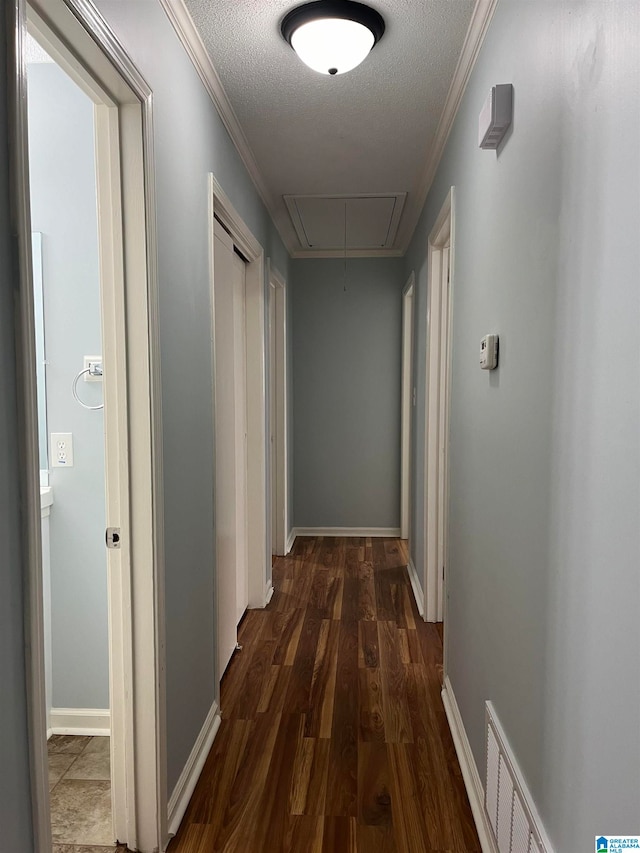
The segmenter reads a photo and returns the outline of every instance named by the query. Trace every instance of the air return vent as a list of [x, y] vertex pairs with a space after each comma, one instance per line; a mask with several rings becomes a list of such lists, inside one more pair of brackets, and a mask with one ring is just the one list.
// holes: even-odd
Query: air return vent
[[492, 704], [487, 701], [486, 706], [487, 727], [486, 732], [486, 756], [485, 807], [499, 853], [553, 853], [526, 785], [518, 768]]

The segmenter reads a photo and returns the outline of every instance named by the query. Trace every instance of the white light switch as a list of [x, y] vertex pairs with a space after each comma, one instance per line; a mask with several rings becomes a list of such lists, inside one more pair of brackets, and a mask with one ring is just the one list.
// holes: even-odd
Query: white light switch
[[74, 463], [73, 452], [73, 438], [72, 433], [52, 433], [50, 437], [51, 451], [51, 467], [56, 468], [63, 468], [73, 467]]

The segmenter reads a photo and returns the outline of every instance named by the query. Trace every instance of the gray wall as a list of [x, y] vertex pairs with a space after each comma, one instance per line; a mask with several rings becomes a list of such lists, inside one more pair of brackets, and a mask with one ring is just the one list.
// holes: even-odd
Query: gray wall
[[[171, 792], [186, 762], [214, 699], [214, 600], [213, 461], [207, 193], [207, 174], [212, 171], [274, 264], [288, 279], [288, 256], [205, 89], [157, 0], [130, 2], [100, 0], [97, 4], [152, 88], [154, 99], [161, 350], [165, 504], [168, 758], [168, 785]], [[269, 568], [265, 547], [265, 567]]]
[[[486, 39], [405, 263], [418, 274], [418, 388], [424, 387], [426, 270], [425, 241], [451, 184], [457, 188], [452, 377], [448, 670], [478, 766], [484, 774], [484, 701], [492, 699], [557, 853], [589, 850], [597, 833], [639, 832], [640, 758], [640, 620], [640, 368], [638, 351], [640, 242], [640, 8], [636, 2], [523, 2], [501, 0]], [[514, 131], [499, 154], [477, 150], [477, 117], [491, 85], [505, 81], [515, 84]], [[500, 367], [491, 375], [477, 365], [480, 337], [490, 331], [500, 334]], [[423, 471], [424, 417], [418, 417], [416, 472]], [[421, 500], [414, 501], [414, 530], [425, 512]], [[424, 542], [416, 541], [415, 565], [424, 564]], [[425, 411], [422, 394], [416, 412]]]
[[298, 260], [292, 262], [292, 312], [294, 397], [294, 524], [298, 527], [399, 527], [400, 503], [401, 293], [405, 278], [402, 259], [349, 259], [347, 267], [347, 288], [344, 292], [344, 260]]
[[[83, 356], [101, 354], [100, 290], [93, 121], [95, 112], [91, 101], [58, 66], [51, 63], [29, 65], [29, 144], [32, 229], [42, 233], [44, 317], [47, 362], [46, 375], [47, 419], [49, 432], [72, 432], [74, 443], [74, 468], [50, 468], [50, 483], [55, 493], [50, 519], [51, 551], [51, 599], [53, 707], [62, 708], [109, 708], [106, 555], [104, 543], [105, 513], [104, 432], [102, 411], [86, 411], [72, 398], [71, 382], [83, 366]], [[79, 396], [90, 406], [102, 402], [102, 384], [79, 382]]]
[[[0, 78], [0, 682], [3, 686], [0, 702], [0, 761], [3, 771], [0, 775], [0, 852], [9, 853], [20, 850], [28, 853], [33, 847], [31, 820], [29, 766], [26, 707], [23, 582], [23, 558], [21, 546], [21, 500], [19, 484], [19, 459], [16, 451], [18, 439], [17, 416], [14, 311], [18, 285], [13, 264], [9, 207], [9, 176], [7, 98], [7, 75], [1, 73]], [[5, 14], [0, 14], [0, 68], [7, 68], [6, 46], [7, 39]]]

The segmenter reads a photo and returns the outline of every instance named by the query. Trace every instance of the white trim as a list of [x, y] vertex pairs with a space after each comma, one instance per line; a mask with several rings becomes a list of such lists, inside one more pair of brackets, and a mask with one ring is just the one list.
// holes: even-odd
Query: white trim
[[498, 853], [498, 849], [493, 840], [493, 836], [489, 820], [484, 807], [484, 790], [452, 686], [448, 676], [445, 676], [442, 692], [442, 698], [457, 755], [483, 853]]
[[285, 556], [289, 554], [295, 543], [296, 537], [297, 535], [296, 528], [292, 528], [289, 532], [286, 542], [285, 552]]
[[[449, 405], [452, 301], [455, 255], [454, 239], [455, 211], [455, 188], [451, 187], [428, 238], [427, 345], [425, 371], [425, 465], [424, 469], [425, 527], [424, 540], [426, 544], [424, 591], [425, 597], [425, 620], [431, 622], [443, 621], [445, 604], [443, 566], [446, 574], [447, 534], [448, 471], [449, 467], [448, 453]], [[448, 258], [450, 275], [447, 282], [443, 283], [444, 258]], [[446, 669], [446, 640], [445, 636], [445, 673]]]
[[291, 253], [293, 246], [288, 236], [288, 225], [275, 198], [270, 192], [261, 174], [254, 154], [201, 37], [183, 0], [159, 0], [163, 7], [183, 47], [191, 60], [213, 103], [235, 147], [287, 250]]
[[275, 590], [270, 580], [266, 585], [265, 590], [265, 606], [268, 605], [272, 598]]
[[424, 618], [424, 594], [420, 585], [416, 568], [410, 556], [407, 569], [419, 615]]
[[111, 718], [109, 709], [84, 709], [52, 708], [50, 712], [49, 730], [52, 734], [86, 736], [110, 736]]
[[168, 807], [168, 833], [172, 838], [178, 830], [203, 768], [221, 723], [221, 719], [217, 703], [215, 701], [210, 709], [192, 750], [169, 800]]
[[392, 538], [399, 538], [400, 534], [400, 527], [392, 528], [371, 528], [361, 527], [357, 528], [345, 527], [295, 527], [292, 531], [292, 535], [294, 539], [298, 536], [321, 536], [344, 537], [364, 537], [375, 538], [379, 537]]
[[[209, 173], [210, 212], [221, 221], [246, 259], [246, 321], [247, 467], [247, 526], [248, 530], [247, 555], [249, 568], [248, 589], [248, 607], [261, 608], [265, 606], [265, 579], [270, 576], [271, 556], [269, 544], [267, 508], [267, 482], [266, 357], [265, 266], [263, 249], [231, 202], [214, 175]], [[210, 265], [211, 291], [213, 297], [213, 236], [214, 224], [212, 220], [210, 227], [211, 259]]]
[[[288, 436], [287, 375], [288, 371], [287, 358], [288, 343], [287, 310], [287, 299], [286, 280], [267, 258], [267, 279], [269, 286], [269, 335], [275, 335], [275, 340], [269, 340], [269, 349], [268, 366], [270, 389], [269, 407], [274, 401], [275, 411], [269, 413], [274, 419], [273, 447], [270, 446], [271, 456], [275, 464], [275, 471], [270, 471], [271, 477], [270, 489], [272, 520], [270, 535], [275, 521], [276, 533], [271, 550], [274, 555], [285, 555], [286, 533], [289, 527], [288, 508], [288, 456], [287, 452]], [[271, 300], [273, 300], [275, 330], [271, 328]], [[272, 365], [272, 352], [275, 358]], [[272, 500], [275, 493], [276, 501]]]
[[411, 455], [412, 445], [414, 370], [413, 360], [415, 316], [415, 273], [412, 271], [402, 291], [402, 357], [401, 380], [401, 505], [400, 509], [401, 523], [401, 538], [409, 540], [410, 532], [412, 465]]
[[481, 47], [499, 0], [477, 0], [456, 67], [431, 148], [414, 192], [410, 193], [403, 222], [398, 236], [403, 255], [409, 246], [432, 184], [454, 122]]

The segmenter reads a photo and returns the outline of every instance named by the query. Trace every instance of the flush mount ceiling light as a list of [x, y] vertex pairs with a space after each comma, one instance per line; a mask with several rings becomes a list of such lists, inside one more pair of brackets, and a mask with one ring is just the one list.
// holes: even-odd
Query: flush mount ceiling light
[[317, 72], [332, 75], [340, 74], [350, 71], [362, 62], [382, 36], [385, 30], [384, 20], [378, 12], [367, 6], [350, 0], [319, 0], [298, 7], [290, 11], [282, 21], [281, 30], [283, 36], [304, 63]]

